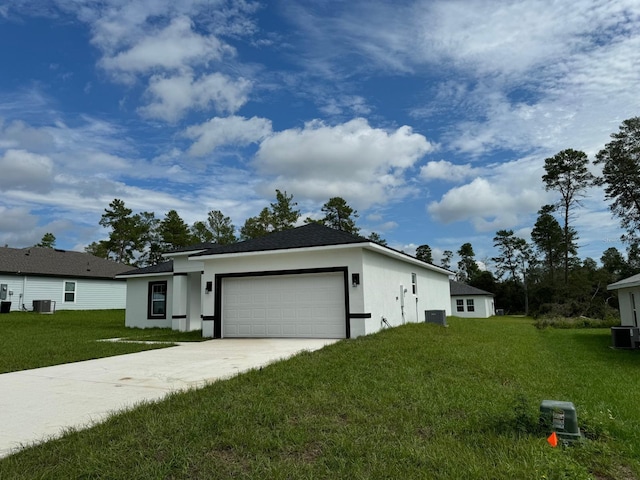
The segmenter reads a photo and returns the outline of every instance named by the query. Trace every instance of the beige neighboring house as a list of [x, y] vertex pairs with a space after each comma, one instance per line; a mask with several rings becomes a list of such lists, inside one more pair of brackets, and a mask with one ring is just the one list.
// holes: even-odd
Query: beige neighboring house
[[33, 310], [35, 300], [36, 310], [42, 307], [45, 311], [62, 310], [125, 309], [126, 291], [126, 282], [115, 276], [128, 270], [132, 267], [91, 255], [87, 253], [40, 247], [16, 248], [0, 247], [0, 301], [6, 306], [11, 303], [9, 310]]
[[466, 318], [486, 318], [495, 315], [494, 294], [468, 285], [463, 283], [450, 280], [451, 308], [451, 315]]
[[410, 322], [424, 322], [426, 310], [443, 310], [451, 314], [448, 278], [451, 272], [362, 237], [313, 223], [230, 245], [197, 246], [165, 254], [168, 263], [128, 272], [118, 277], [127, 280], [126, 326], [143, 328], [162, 326], [184, 331], [202, 328], [203, 336], [217, 338], [253, 337], [351, 338]]

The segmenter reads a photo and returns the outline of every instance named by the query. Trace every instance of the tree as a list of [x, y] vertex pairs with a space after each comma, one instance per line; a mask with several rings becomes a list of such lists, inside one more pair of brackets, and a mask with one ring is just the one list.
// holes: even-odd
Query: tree
[[430, 246], [425, 244], [421, 245], [416, 248], [416, 257], [417, 259], [427, 263], [433, 263], [432, 251]]
[[496, 263], [498, 276], [499, 280], [505, 273], [508, 273], [513, 281], [519, 281], [521, 275], [525, 275], [524, 266], [528, 263], [528, 259], [530, 255], [530, 248], [524, 239], [514, 236], [513, 230], [499, 230], [493, 240], [495, 246], [499, 251], [499, 255], [491, 259]]
[[352, 234], [357, 235], [360, 229], [355, 225], [355, 219], [359, 216], [356, 210], [352, 209], [342, 197], [332, 197], [322, 206], [321, 211], [326, 215], [319, 221], [324, 225], [339, 230], [347, 232]]
[[624, 121], [620, 127], [618, 132], [611, 135], [613, 140], [597, 153], [595, 164], [603, 164], [602, 177], [597, 180], [598, 184], [605, 186], [605, 197], [611, 202], [610, 209], [620, 220], [621, 225], [627, 232], [622, 239], [630, 244], [638, 242], [638, 231], [640, 227], [640, 117], [635, 117]]
[[587, 155], [583, 152], [570, 149], [566, 149], [552, 157], [545, 159], [545, 167], [546, 174], [542, 176], [546, 190], [554, 190], [560, 193], [561, 197], [558, 205], [563, 209], [564, 221], [563, 229], [564, 237], [564, 282], [568, 284], [569, 258], [571, 251], [576, 249], [575, 241], [577, 237], [576, 232], [570, 226], [570, 213], [580, 202], [580, 198], [584, 197], [584, 191], [594, 183], [595, 178], [588, 170], [589, 161]]
[[126, 207], [124, 201], [115, 198], [109, 205], [99, 222], [101, 226], [110, 229], [109, 237], [103, 245], [98, 244], [96, 251], [106, 250], [108, 258], [120, 263], [137, 264], [136, 257], [140, 255], [150, 242], [150, 236], [157, 221], [151, 211], [133, 215], [132, 210]]
[[51, 249], [55, 248], [56, 238], [54, 234], [49, 232], [44, 234], [40, 242], [35, 247], [51, 248]]
[[544, 257], [544, 264], [550, 281], [553, 282], [555, 269], [560, 264], [564, 248], [564, 238], [561, 225], [552, 214], [556, 207], [550, 205], [544, 205], [538, 212], [539, 216], [532, 230], [531, 237], [537, 249]]
[[387, 241], [381, 237], [378, 233], [372, 231], [368, 237], [369, 241], [370, 240], [381, 245], [387, 245]]
[[194, 242], [206, 243], [213, 242], [222, 245], [228, 245], [236, 242], [235, 227], [232, 223], [230, 217], [226, 216], [219, 210], [212, 210], [208, 213], [207, 222], [196, 221], [191, 228], [191, 235]]
[[600, 259], [604, 270], [612, 275], [614, 281], [620, 279], [624, 273], [628, 268], [627, 262], [622, 254], [614, 247], [610, 247], [604, 251]]
[[271, 213], [268, 208], [265, 207], [258, 216], [246, 219], [245, 223], [241, 229], [240, 232], [241, 239], [245, 240], [249, 239], [263, 237], [272, 232], [272, 218]]
[[293, 207], [297, 206], [297, 202], [293, 202], [293, 195], [287, 196], [286, 190], [283, 194], [280, 190], [276, 189], [276, 203], [271, 203], [270, 208], [272, 231], [281, 231], [293, 228], [300, 217], [300, 211], [293, 208]]
[[159, 237], [159, 241], [162, 251], [168, 251], [174, 249], [189, 246], [192, 242], [192, 236], [188, 226], [175, 210], [171, 209], [165, 216], [163, 220], [159, 222], [157, 232]]
[[450, 270], [451, 266], [451, 261], [453, 257], [453, 252], [450, 250], [444, 250], [443, 253], [441, 260], [441, 267], [447, 270]]
[[457, 279], [462, 282], [467, 283], [472, 280], [475, 276], [479, 274], [480, 270], [475, 260], [475, 255], [471, 243], [468, 242], [463, 244], [457, 252], [457, 253], [460, 258], [457, 265], [458, 265]]
[[86, 247], [85, 248], [85, 252], [93, 255], [100, 258], [105, 258], [105, 259], [109, 258], [109, 251], [108, 242], [104, 240], [101, 240], [97, 242], [93, 242]]
[[289, 229], [294, 227], [300, 216], [299, 210], [293, 210], [297, 203], [293, 201], [293, 195], [288, 195], [276, 189], [276, 202], [263, 209], [258, 216], [248, 218], [240, 231], [241, 237], [243, 240], [265, 236], [270, 233]]

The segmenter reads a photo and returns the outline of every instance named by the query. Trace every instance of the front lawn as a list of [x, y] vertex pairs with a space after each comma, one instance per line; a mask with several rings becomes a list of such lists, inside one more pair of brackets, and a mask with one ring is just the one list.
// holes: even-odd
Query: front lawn
[[[4, 373], [59, 364], [136, 352], [170, 346], [177, 341], [195, 341], [202, 340], [201, 331], [185, 333], [177, 332], [167, 329], [132, 329], [124, 327], [124, 310], [109, 310], [77, 311], [64, 310], [49, 314], [43, 314], [28, 312], [15, 312], [0, 315], [0, 373]], [[97, 340], [122, 337], [132, 340], [155, 341], [169, 342], [161, 344], [149, 344], [102, 342]]]
[[[640, 351], [611, 350], [609, 330], [537, 330], [530, 319], [499, 317], [485, 320], [450, 318], [449, 329], [431, 324], [411, 324], [353, 340], [348, 340], [191, 392], [171, 395], [165, 402], [145, 405], [85, 431], [72, 432], [60, 439], [24, 451], [0, 461], [0, 478], [23, 479], [109, 478], [114, 479], [270, 478], [391, 479], [637, 479], [640, 474]], [[566, 448], [550, 448], [537, 422], [539, 404], [544, 399], [572, 401], [577, 409], [579, 424], [586, 437], [582, 443]]]

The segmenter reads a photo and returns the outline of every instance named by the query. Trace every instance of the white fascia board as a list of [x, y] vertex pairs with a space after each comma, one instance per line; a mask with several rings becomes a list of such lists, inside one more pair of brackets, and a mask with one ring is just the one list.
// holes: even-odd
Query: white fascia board
[[306, 247], [285, 249], [278, 249], [255, 251], [218, 254], [214, 254], [202, 256], [190, 257], [189, 261], [197, 261], [210, 260], [218, 258], [232, 258], [267, 255], [289, 253], [299, 253], [323, 251], [327, 251], [339, 249], [354, 248], [356, 247], [361, 248], [366, 244], [360, 243], [356, 243], [354, 244], [347, 244], [323, 246]]
[[113, 278], [119, 279], [123, 279], [125, 280], [131, 278], [141, 278], [150, 277], [169, 276], [173, 276], [173, 272], [162, 272], [160, 273], [153, 273], [139, 274], [121, 275], [117, 275]]
[[206, 250], [207, 249], [201, 249], [197, 250], [191, 250], [182, 252], [164, 253], [162, 255], [163, 258], [170, 258], [184, 256], [188, 256], [202, 252]]
[[419, 260], [407, 254], [402, 253], [385, 247], [374, 243], [369, 243], [364, 246], [370, 250], [375, 251], [384, 255], [404, 261], [408, 263], [440, 273], [448, 275], [453, 275], [454, 273], [443, 268]]

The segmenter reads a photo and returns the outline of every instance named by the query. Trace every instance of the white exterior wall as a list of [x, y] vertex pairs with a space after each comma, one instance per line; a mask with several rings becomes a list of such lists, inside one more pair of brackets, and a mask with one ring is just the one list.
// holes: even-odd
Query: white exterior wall
[[[127, 279], [126, 302], [125, 326], [129, 327], [144, 328], [152, 328], [156, 327], [167, 328], [171, 328], [172, 324], [172, 315], [173, 307], [172, 303], [173, 295], [173, 277], [170, 273], [169, 275], [159, 275], [155, 276], [149, 275], [144, 277], [132, 278]], [[166, 319], [148, 319], [148, 294], [149, 282], [167, 281], [167, 294]]]
[[[494, 301], [493, 297], [482, 295], [469, 295], [465, 296], [451, 296], [451, 307], [452, 315], [463, 318], [487, 318], [495, 314], [494, 307]], [[474, 299], [474, 311], [472, 312], [467, 311], [467, 299]], [[462, 299], [464, 303], [464, 311], [462, 312], [457, 311], [456, 299], [459, 300]]]
[[[0, 284], [8, 283], [8, 290], [13, 292], [12, 296], [6, 299], [12, 302], [11, 311], [19, 311], [23, 303], [27, 310], [32, 310], [33, 300], [54, 300], [56, 310], [82, 310], [105, 309], [125, 309], [127, 285], [125, 281], [117, 280], [74, 278], [40, 277], [30, 276], [6, 276], [0, 276]], [[64, 284], [69, 281], [76, 282], [75, 302], [64, 302]]]
[[[343, 267], [348, 267], [349, 276], [353, 273], [362, 273], [362, 257], [360, 249], [348, 248], [341, 249], [331, 248], [300, 251], [279, 251], [258, 252], [251, 254], [216, 256], [204, 261], [204, 269], [203, 288], [207, 281], [215, 282], [215, 274], [258, 272]], [[349, 297], [350, 312], [365, 313], [361, 288], [350, 288]], [[214, 316], [214, 295], [213, 294], [203, 295], [203, 316]]]
[[[623, 326], [640, 326], [634, 316], [632, 305], [631, 294], [635, 295], [636, 309], [640, 309], [640, 287], [631, 287], [629, 288], [622, 288], [617, 291], [619, 305], [621, 324]], [[640, 311], [636, 313], [640, 318]]]
[[[359, 246], [304, 249], [297, 251], [273, 251], [248, 254], [216, 256], [204, 260], [204, 270], [203, 285], [208, 281], [215, 282], [215, 274], [277, 271], [342, 267], [347, 267], [348, 271], [347, 275], [349, 300], [349, 311], [351, 315], [370, 314], [372, 318], [350, 318], [350, 332], [352, 338], [362, 335], [373, 333], [384, 327], [380, 317], [384, 316], [391, 325], [399, 325], [403, 323], [399, 297], [401, 284], [408, 290], [405, 299], [405, 322], [424, 321], [424, 310], [444, 310], [450, 315], [450, 299], [448, 275], [425, 268], [418, 263], [413, 263], [390, 257], [378, 252], [366, 250]], [[215, 311], [214, 294], [204, 295], [203, 316], [213, 316]], [[417, 273], [418, 295], [414, 297], [411, 292], [411, 273]], [[351, 276], [354, 272], [360, 275], [360, 285], [351, 286]], [[211, 325], [203, 325], [203, 335], [209, 336], [213, 334]]]
[[[369, 251], [364, 251], [364, 267], [361, 280], [364, 293], [364, 300], [366, 312], [371, 313], [371, 318], [365, 319], [364, 328], [366, 334], [373, 333], [385, 327], [382, 321], [383, 316], [391, 326], [414, 322], [425, 322], [425, 310], [445, 310], [447, 315], [451, 315], [449, 299], [449, 280], [448, 275], [431, 270], [419, 265], [392, 258], [377, 252]], [[417, 281], [417, 295], [412, 294], [412, 273], [416, 273]], [[404, 297], [404, 309], [402, 305], [401, 293], [401, 284]]]

